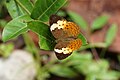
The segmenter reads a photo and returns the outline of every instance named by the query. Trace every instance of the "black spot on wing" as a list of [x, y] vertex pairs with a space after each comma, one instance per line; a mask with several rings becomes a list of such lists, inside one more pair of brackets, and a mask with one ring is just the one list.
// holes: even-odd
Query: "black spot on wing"
[[49, 21], [50, 27], [53, 23], [57, 23], [58, 20], [62, 20], [63, 18], [54, 14], [55, 15], [51, 15]]
[[66, 58], [72, 54], [72, 53], [67, 54], [59, 53], [55, 52], [56, 56], [59, 60], [62, 60]]

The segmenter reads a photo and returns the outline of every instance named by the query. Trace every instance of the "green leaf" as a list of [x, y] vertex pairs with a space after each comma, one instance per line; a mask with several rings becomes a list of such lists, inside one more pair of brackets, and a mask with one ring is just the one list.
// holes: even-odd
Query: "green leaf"
[[49, 28], [48, 25], [45, 24], [39, 21], [32, 21], [28, 23], [28, 28], [30, 29], [39, 35], [40, 40], [39, 43], [41, 49], [48, 50], [53, 50], [53, 49], [55, 45], [55, 40], [51, 33]]
[[76, 23], [84, 30], [86, 30], [88, 26], [87, 22], [82, 18], [83, 17], [78, 14], [74, 12], [70, 11], [68, 11], [68, 14], [72, 20]]
[[104, 73], [96, 75], [96, 76], [98, 80], [118, 80], [120, 76], [120, 72], [115, 71], [111, 70], [112, 71], [108, 71]]
[[87, 75], [85, 79], [86, 80], [96, 80], [96, 76], [94, 75]]
[[[96, 64], [91, 61], [93, 60], [87, 60], [89, 61], [81, 62], [77, 62], [80, 64], [75, 65], [74, 68], [79, 72], [85, 74], [83, 75], [88, 75], [91, 71], [91, 74], [96, 73], [96, 71], [100, 70], [99, 69], [96, 65]], [[92, 71], [93, 71], [93, 72], [92, 73]]]
[[[94, 75], [99, 74], [101, 73], [101, 74], [106, 72], [108, 70], [109, 66], [108, 62], [104, 60], [99, 60], [101, 61], [96, 62], [92, 60], [88, 60], [88, 61], [82, 63], [81, 61], [81, 64], [75, 66], [76, 69], [80, 72], [84, 73], [86, 75], [92, 75], [90, 74]], [[102, 71], [101, 72], [101, 70], [102, 70]]]
[[6, 2], [7, 9], [9, 13], [12, 18], [17, 18], [19, 16], [23, 15], [23, 13], [19, 7], [14, 0], [9, 0], [11, 1]]
[[49, 17], [51, 14], [55, 14], [55, 12], [56, 12], [68, 1], [66, 0], [37, 0], [35, 4], [34, 8], [31, 14], [31, 17], [35, 19], [38, 19], [42, 21], [47, 22], [49, 18]]
[[4, 29], [2, 35], [2, 40], [5, 41], [9, 40], [16, 37], [21, 34], [27, 31], [28, 29], [27, 28], [27, 24], [25, 22], [33, 20], [27, 15], [23, 15], [21, 16], [20, 16], [14, 19], [7, 24]]
[[110, 17], [106, 15], [102, 15], [102, 16], [97, 17], [93, 22], [91, 26], [92, 31], [93, 30], [96, 30], [101, 28], [104, 27], [104, 26], [107, 22], [109, 18]]
[[26, 13], [30, 15], [33, 9], [33, 5], [30, 0], [14, 0], [18, 3], [16, 4], [20, 4], [19, 5], [25, 12], [26, 10]]
[[63, 77], [72, 78], [78, 75], [71, 69], [70, 68], [63, 65], [54, 65], [56, 66], [52, 66], [49, 71], [53, 74], [59, 76]]
[[[101, 59], [101, 61], [100, 59], [98, 63], [95, 64], [99, 67], [99, 71], [98, 73], [100, 73], [100, 72], [103, 73], [107, 72], [109, 67], [109, 64], [107, 60]], [[101, 70], [102, 70], [102, 71], [101, 72]]]
[[12, 18], [15, 18], [22, 15], [27, 13], [28, 14], [30, 15], [32, 11], [33, 7], [32, 2], [31, 4], [30, 0], [11, 0], [7, 2], [6, 1], [6, 5], [9, 13]]
[[65, 17], [66, 15], [65, 11], [59, 10], [57, 13], [58, 17], [59, 16]]
[[110, 46], [115, 38], [117, 31], [117, 26], [118, 25], [115, 24], [111, 25], [111, 26], [107, 32], [105, 40], [107, 46]]
[[45, 37], [40, 35], [39, 38], [39, 44], [41, 49], [48, 50], [54, 50], [55, 44], [56, 44], [54, 40], [52, 40], [48, 37]]
[[92, 60], [92, 56], [90, 52], [82, 53], [80, 53], [76, 51], [74, 51], [71, 56], [61, 61], [63, 63], [68, 66], [72, 66], [81, 65]]
[[81, 53], [79, 53], [75, 51], [74, 53], [73, 51], [73, 54], [70, 59], [73, 60], [74, 63], [74, 60], [79, 60], [80, 62], [83, 61], [87, 61], [92, 60], [92, 56], [90, 52], [87, 52], [83, 54]]
[[8, 57], [13, 50], [14, 48], [14, 44], [10, 43], [8, 44], [1, 44], [0, 47], [0, 55], [1, 55], [6, 58], [7, 57]]
[[78, 36], [78, 38], [82, 40], [82, 46], [86, 45], [87, 44], [88, 44], [86, 39], [81, 32]]
[[120, 73], [116, 71], [110, 70], [111, 71], [107, 71], [103, 73], [101, 73], [101, 72], [97, 74], [90, 74], [86, 76], [86, 80], [119, 80], [120, 74]]

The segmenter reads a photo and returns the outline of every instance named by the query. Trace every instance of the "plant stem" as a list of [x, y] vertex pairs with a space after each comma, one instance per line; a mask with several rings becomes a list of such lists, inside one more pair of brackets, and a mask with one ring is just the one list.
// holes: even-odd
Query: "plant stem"
[[44, 80], [43, 74], [44, 76], [41, 64], [41, 55], [40, 57], [39, 52], [37, 48], [34, 43], [30, 37], [26, 32], [24, 35], [23, 33], [23, 36], [26, 46], [28, 50], [29, 51], [34, 54], [32, 55], [35, 56], [34, 59], [34, 61], [36, 64], [37, 78], [37, 80]]
[[[99, 59], [99, 57], [97, 52], [96, 49], [94, 47], [93, 48], [90, 47], [91, 48], [92, 53], [95, 59], [98, 60]], [[91, 28], [89, 26], [87, 30], [88, 33], [87, 33], [88, 40], [91, 44], [92, 40], [91, 40], [92, 31], [91, 31]], [[89, 25], [90, 26], [90, 25]]]
[[84, 50], [90, 48], [106, 48], [106, 44], [104, 43], [89, 43], [88, 45], [84, 46], [81, 47], [80, 50]]
[[101, 51], [100, 56], [101, 58], [104, 57], [105, 54], [107, 49], [109, 48], [105, 48]]

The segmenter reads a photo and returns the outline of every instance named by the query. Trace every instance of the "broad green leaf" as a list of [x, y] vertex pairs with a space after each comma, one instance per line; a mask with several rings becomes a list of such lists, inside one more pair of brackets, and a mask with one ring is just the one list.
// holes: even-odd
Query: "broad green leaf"
[[28, 28], [30, 29], [39, 35], [40, 40], [39, 43], [41, 49], [48, 50], [53, 50], [55, 44], [55, 40], [51, 33], [49, 28], [48, 25], [45, 24], [39, 21], [32, 21], [28, 23]]
[[78, 38], [82, 40], [82, 46], [86, 45], [87, 44], [88, 44], [86, 39], [81, 32], [78, 36]]
[[53, 74], [58, 76], [63, 77], [71, 78], [77, 76], [77, 74], [71, 69], [70, 68], [63, 65], [54, 65], [56, 66], [52, 66], [49, 71]]
[[25, 11], [26, 11], [26, 13], [30, 15], [33, 9], [33, 5], [30, 0], [15, 0], [18, 5]]
[[23, 14], [23, 11], [22, 13], [20, 9], [14, 0], [11, 0], [6, 2], [7, 9], [9, 13], [12, 18], [16, 18], [21, 15]]
[[70, 11], [68, 11], [68, 14], [72, 20], [76, 23], [84, 30], [86, 30], [88, 26], [87, 22], [82, 18], [83, 17], [78, 14], [74, 12]]
[[7, 1], [6, 4], [7, 8], [9, 13], [12, 18], [15, 18], [22, 15], [27, 13], [28, 14], [30, 15], [32, 11], [33, 7], [32, 2], [31, 4], [30, 0], [9, 0], [11, 1]]
[[2, 35], [2, 40], [5, 41], [9, 40], [16, 37], [21, 34], [27, 31], [28, 30], [27, 25], [25, 22], [33, 20], [27, 15], [23, 15], [21, 16], [20, 16], [14, 19], [7, 24], [4, 29]]
[[111, 26], [108, 30], [106, 36], [105, 41], [108, 47], [109, 46], [110, 46], [115, 38], [117, 31], [117, 26], [118, 25], [115, 24], [111, 25]]
[[49, 50], [54, 50], [55, 44], [56, 44], [54, 40], [52, 40], [48, 37], [45, 37], [40, 35], [39, 37], [39, 41], [40, 49]]
[[106, 15], [102, 15], [102, 16], [97, 17], [93, 22], [91, 26], [92, 31], [93, 30], [96, 30], [101, 28], [104, 27], [104, 26], [107, 22], [109, 18], [110, 17]]
[[55, 12], [56, 12], [68, 1], [66, 0], [37, 0], [35, 4], [34, 8], [31, 14], [31, 17], [35, 19], [38, 19], [42, 21], [47, 22], [49, 18], [49, 17], [51, 14], [55, 14]]

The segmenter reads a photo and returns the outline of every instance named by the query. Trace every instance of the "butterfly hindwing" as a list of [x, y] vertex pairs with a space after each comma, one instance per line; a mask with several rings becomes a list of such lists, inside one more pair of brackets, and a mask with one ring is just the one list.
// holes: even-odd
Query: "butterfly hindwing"
[[74, 39], [66, 41], [61, 41], [57, 43], [54, 49], [56, 55], [59, 60], [60, 58], [60, 60], [65, 58], [69, 56], [70, 54], [71, 56], [71, 53], [75, 50], [79, 49], [81, 47], [82, 43], [83, 42], [79, 39]]

